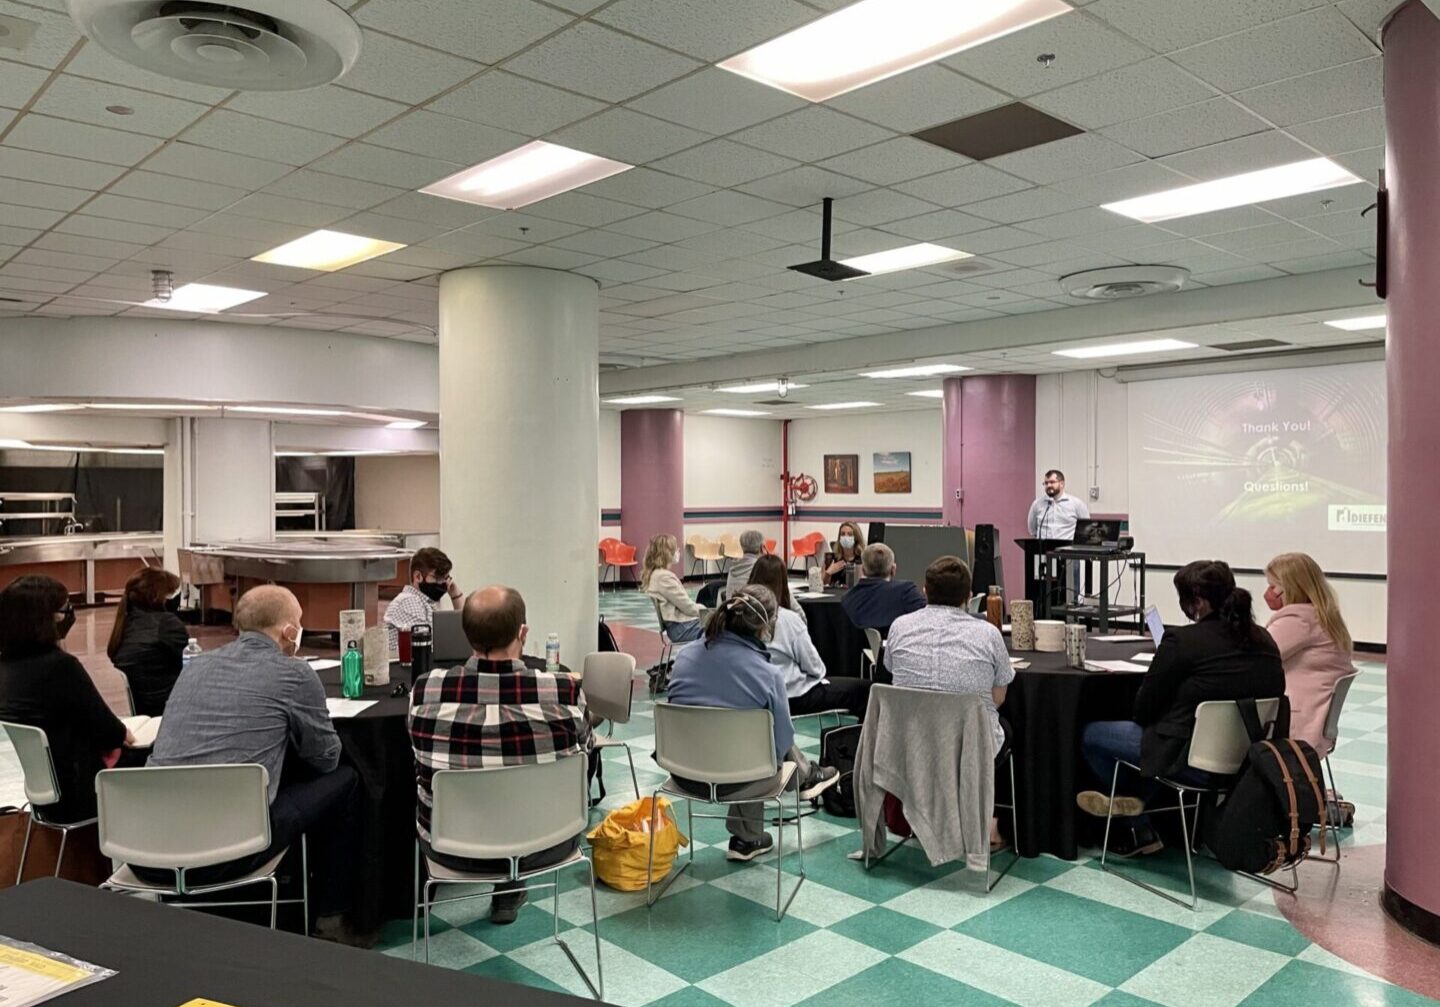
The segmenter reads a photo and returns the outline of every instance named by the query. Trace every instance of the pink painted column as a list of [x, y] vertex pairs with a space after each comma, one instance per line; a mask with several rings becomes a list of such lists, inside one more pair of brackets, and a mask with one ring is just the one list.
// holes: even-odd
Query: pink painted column
[[1436, 431], [1440, 429], [1440, 346], [1433, 331], [1440, 301], [1440, 162], [1440, 21], [1418, 0], [1413, 0], [1395, 14], [1383, 30], [1385, 117], [1388, 137], [1387, 178], [1389, 197], [1387, 374], [1389, 427], [1388, 468], [1388, 745], [1387, 854], [1383, 904], [1400, 923], [1433, 941], [1440, 941], [1440, 791], [1432, 776], [1440, 761], [1440, 688], [1433, 634], [1436, 571], [1440, 569], [1440, 537], [1435, 536], [1432, 503], [1440, 493], [1440, 468], [1436, 464]]
[[[1036, 384], [1034, 375], [972, 375], [945, 379], [943, 386], [943, 511], [945, 523], [972, 528], [982, 522], [997, 526], [1007, 596], [1021, 597], [1023, 580], [1023, 554], [1013, 540], [1026, 534], [1026, 516], [1035, 493], [1035, 404]], [[956, 490], [963, 490], [963, 500], [956, 500]]]
[[[621, 413], [621, 539], [637, 548], [637, 559], [642, 562], [650, 537], [664, 533], [675, 535], [680, 544], [679, 559], [684, 560], [684, 413], [675, 409], [631, 409]], [[637, 581], [641, 568], [637, 566], [632, 572]]]

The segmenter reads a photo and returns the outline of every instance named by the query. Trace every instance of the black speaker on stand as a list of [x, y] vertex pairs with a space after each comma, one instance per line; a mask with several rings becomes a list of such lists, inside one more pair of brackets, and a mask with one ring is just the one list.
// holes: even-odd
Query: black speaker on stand
[[975, 529], [973, 567], [972, 572], [973, 594], [984, 596], [993, 585], [1004, 591], [1002, 563], [999, 553], [999, 539], [996, 527], [990, 524], [978, 524]]

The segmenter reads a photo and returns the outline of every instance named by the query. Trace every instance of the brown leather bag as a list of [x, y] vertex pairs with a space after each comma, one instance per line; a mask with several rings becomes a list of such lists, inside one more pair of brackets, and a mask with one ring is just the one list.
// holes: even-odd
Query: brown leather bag
[[[93, 825], [71, 830], [65, 842], [64, 858], [57, 876], [87, 885], [98, 886], [111, 875], [111, 862], [99, 853], [97, 827]], [[16, 882], [29, 814], [12, 806], [0, 807], [0, 889], [12, 887]], [[60, 854], [61, 832], [36, 823], [31, 832], [30, 844], [25, 857], [23, 880], [54, 876]]]

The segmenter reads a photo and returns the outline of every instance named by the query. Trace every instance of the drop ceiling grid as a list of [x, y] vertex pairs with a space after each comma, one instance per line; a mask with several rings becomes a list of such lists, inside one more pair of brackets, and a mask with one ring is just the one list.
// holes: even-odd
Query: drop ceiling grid
[[[64, 18], [32, 5], [5, 4], [44, 27], [38, 67], [0, 61], [0, 106], [34, 101], [0, 146], [0, 194], [13, 232], [0, 241], [0, 296], [22, 295], [21, 310], [127, 311], [77, 296], [148, 297], [148, 269], [164, 265], [182, 282], [244, 276], [247, 256], [321, 225], [410, 241], [413, 247], [346, 272], [395, 282], [374, 290], [321, 289], [323, 276], [295, 271], [295, 282], [255, 280], [266, 310], [323, 309], [434, 326], [437, 312], [408, 283], [439, 270], [486, 262], [527, 262], [586, 272], [633, 305], [688, 292], [701, 303], [650, 317], [688, 332], [686, 356], [764, 345], [754, 333], [787, 325], [787, 341], [873, 326], [882, 331], [937, 324], [967, 312], [1010, 313], [1070, 306], [1047, 267], [1153, 261], [1155, 248], [1205, 282], [1319, 268], [1365, 255], [1364, 227], [1311, 229], [1305, 221], [1332, 217], [1319, 205], [1256, 210], [1243, 227], [1210, 231], [1201, 220], [1158, 229], [1162, 240], [1131, 247], [1104, 238], [1127, 223], [1092, 207], [1115, 194], [1087, 189], [1098, 177], [1148, 166], [1180, 181], [1203, 177], [1234, 156], [1225, 143], [1249, 140], [1258, 159], [1330, 153], [1378, 164], [1373, 45], [1351, 20], [1354, 5], [1278, 0], [1264, 9], [1227, 0], [1203, 30], [1185, 21], [1183, 46], [1165, 40], [1174, 4], [1100, 0], [1071, 14], [818, 106], [702, 65], [720, 45], [744, 49], [813, 14], [801, 3], [718, 5], [621, 0], [576, 19], [532, 0], [486, 0], [486, 11], [503, 21], [506, 52], [455, 52], [455, 35], [436, 35], [435, 21], [476, 11], [472, 0], [422, 0], [419, 16], [392, 18], [397, 0], [370, 0], [354, 7], [381, 66], [303, 97], [226, 93], [180, 85], [127, 68], [85, 44], [47, 89], [45, 70], [58, 64], [79, 39]], [[507, 215], [453, 203], [429, 208], [411, 189], [531, 132], [524, 129], [538, 94], [548, 95], [541, 136], [590, 138], [646, 167]], [[956, 278], [942, 269], [862, 281], [853, 290], [912, 288], [923, 313], [880, 307], [838, 315], [755, 303], [794, 290], [827, 304], [812, 280], [783, 272], [784, 264], [813, 256], [819, 217], [809, 206], [838, 186], [839, 254], [858, 254], [914, 240], [935, 240], [992, 255], [990, 273], [968, 294], [923, 294]], [[924, 117], [950, 118], [1019, 97], [1071, 110], [1079, 123], [1108, 121], [1127, 68], [1154, 93], [1105, 130], [977, 166], [903, 136]], [[652, 45], [667, 52], [665, 80], [647, 68], [642, 90], [614, 102], [636, 82], [582, 66], [561, 72], [544, 56], [584, 37], [602, 54]], [[1296, 56], [1303, 86], [1326, 92], [1322, 115], [1282, 133], [1245, 105], [1246, 95], [1284, 120], [1295, 119], [1292, 84], [1265, 43], [1283, 29], [1317, 43]], [[1219, 150], [1149, 156], [1157, 133], [1183, 137], [1187, 108], [1209, 120], [1222, 107]], [[99, 79], [155, 104], [139, 128], [93, 108]], [[745, 114], [724, 119], [701, 81], [724, 80]], [[662, 328], [630, 334], [662, 360], [676, 345]], [[474, 123], [475, 105], [456, 97], [491, 81], [504, 84]], [[40, 147], [75, 174], [42, 171], [21, 144]], [[1030, 49], [1059, 54], [1051, 80]], [[600, 74], [589, 94], [576, 93], [587, 73]], [[946, 173], [975, 187], [958, 197]], [[344, 327], [345, 317], [324, 315], [313, 322]], [[1043, 246], [1062, 244], [1067, 255], [1052, 258]], [[53, 115], [34, 128], [42, 101]], [[722, 343], [738, 331], [754, 341]], [[643, 170], [650, 185], [626, 181]], [[403, 95], [389, 79], [406, 76]]]

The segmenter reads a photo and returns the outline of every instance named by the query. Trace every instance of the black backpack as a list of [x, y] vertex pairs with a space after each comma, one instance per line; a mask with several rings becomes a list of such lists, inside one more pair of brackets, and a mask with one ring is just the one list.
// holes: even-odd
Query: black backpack
[[[1309, 744], [1287, 737], [1266, 739], [1253, 699], [1236, 701], [1252, 742], [1236, 786], [1226, 795], [1206, 823], [1205, 842], [1222, 867], [1254, 874], [1267, 874], [1293, 865], [1309, 854], [1311, 830], [1322, 820], [1326, 809], [1319, 757]], [[1325, 831], [1320, 832], [1320, 852], [1325, 852]]]
[[820, 736], [820, 766], [834, 766], [839, 772], [839, 783], [824, 791], [821, 796], [826, 813], [837, 817], [856, 818], [853, 782], [853, 772], [860, 745], [862, 725], [855, 724], [827, 728], [822, 730]]
[[612, 630], [608, 625], [603, 615], [599, 618], [598, 639], [598, 652], [618, 652], [619, 648]]

